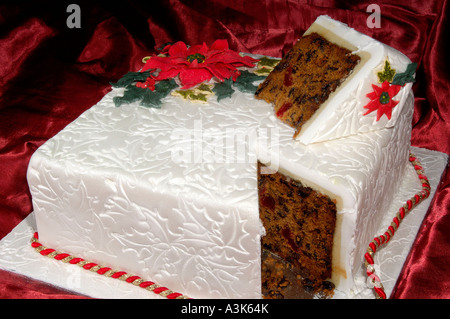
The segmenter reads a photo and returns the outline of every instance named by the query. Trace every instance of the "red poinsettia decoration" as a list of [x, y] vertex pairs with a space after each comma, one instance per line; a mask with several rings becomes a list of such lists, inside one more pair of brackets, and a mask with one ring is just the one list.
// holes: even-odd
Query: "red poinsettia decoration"
[[402, 86], [398, 85], [391, 85], [387, 80], [382, 83], [381, 87], [376, 85], [372, 84], [373, 92], [368, 93], [366, 96], [371, 100], [364, 108], [368, 111], [362, 115], [366, 115], [374, 111], [377, 111], [377, 121], [385, 114], [389, 120], [391, 118], [392, 110], [399, 102], [392, 99], [398, 93]]
[[178, 75], [183, 89], [187, 89], [205, 81], [215, 78], [222, 82], [227, 79], [231, 78], [235, 81], [241, 72], [236, 68], [244, 66], [249, 67], [254, 67], [254, 63], [259, 61], [247, 56], [242, 56], [238, 53], [229, 49], [227, 40], [216, 40], [209, 48], [205, 43], [188, 47], [185, 43], [180, 41], [175, 43], [169, 47], [164, 47], [165, 56], [156, 56], [149, 59], [146, 63], [141, 71], [146, 71], [152, 69], [158, 69], [159, 73], [154, 80], [163, 80], [173, 78]]

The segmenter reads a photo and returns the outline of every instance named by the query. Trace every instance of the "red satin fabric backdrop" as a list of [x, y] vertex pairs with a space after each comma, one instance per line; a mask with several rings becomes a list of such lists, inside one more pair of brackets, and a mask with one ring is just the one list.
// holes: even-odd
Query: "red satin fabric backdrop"
[[[109, 82], [118, 80], [126, 72], [139, 70], [142, 57], [152, 54], [156, 46], [172, 41], [181, 40], [189, 44], [210, 43], [219, 38], [228, 39], [231, 49], [280, 57], [309, 26], [318, 15], [326, 14], [403, 52], [419, 65], [414, 86], [415, 96], [415, 113], [413, 122], [412, 145], [450, 153], [449, 62], [446, 43], [449, 39], [449, 6], [447, 0], [421, 1], [362, 1], [356, 5], [351, 1], [279, 1], [271, 0], [236, 1], [230, 0], [188, 1], [76, 1], [81, 10], [81, 28], [69, 28], [66, 21], [73, 11], [67, 12], [67, 7], [73, 1], [23, 1], [16, 5], [0, 5], [0, 161], [1, 165], [0, 194], [0, 239], [7, 234], [33, 210], [26, 180], [26, 172], [29, 158], [38, 147], [100, 99], [110, 88]], [[392, 298], [450, 298], [450, 173], [446, 171], [393, 293]], [[0, 270], [0, 298], [79, 298], [76, 294], [59, 290]], [[381, 28], [368, 28], [366, 7], [372, 3], [378, 4], [381, 11]]]

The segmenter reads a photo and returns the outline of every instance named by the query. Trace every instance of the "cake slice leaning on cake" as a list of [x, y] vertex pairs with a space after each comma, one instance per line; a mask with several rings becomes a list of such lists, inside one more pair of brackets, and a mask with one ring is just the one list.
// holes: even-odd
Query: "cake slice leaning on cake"
[[[354, 276], [362, 268], [365, 249], [375, 234], [401, 180], [408, 162], [413, 101], [410, 81], [414, 74], [410, 60], [400, 53], [326, 16], [321, 16], [259, 86], [255, 96], [251, 91], [256, 77], [240, 82], [255, 70], [256, 60], [235, 58], [222, 40], [208, 46], [169, 45], [158, 58], [151, 57], [146, 66], [174, 64], [167, 70], [148, 68], [132, 74], [134, 81], [126, 80], [125, 88], [115, 88], [99, 102], [38, 149], [30, 161], [28, 177], [39, 238], [43, 245], [150, 280], [193, 298], [238, 298], [285, 297], [283, 290], [286, 285], [297, 285], [313, 293], [334, 287], [351, 297], [355, 293]], [[269, 252], [298, 274], [298, 282], [283, 282], [267, 268], [263, 252]], [[194, 86], [185, 78], [194, 68], [209, 80]], [[194, 103], [180, 96], [201, 96], [202, 103]], [[173, 94], [161, 97], [160, 84]], [[239, 71], [235, 71], [231, 61], [239, 61]], [[141, 98], [130, 98], [130, 92], [142, 94]]]

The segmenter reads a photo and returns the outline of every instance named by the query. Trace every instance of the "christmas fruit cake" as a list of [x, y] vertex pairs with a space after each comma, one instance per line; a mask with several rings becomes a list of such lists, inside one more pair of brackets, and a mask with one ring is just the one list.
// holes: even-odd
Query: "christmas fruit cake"
[[412, 83], [416, 66], [403, 54], [326, 16], [320, 16], [283, 59], [241, 54], [230, 50], [226, 41], [218, 40], [211, 44], [187, 46], [182, 41], [160, 47], [160, 54], [144, 59], [142, 70], [124, 75], [100, 101], [39, 148], [31, 158], [27, 174], [40, 243], [92, 262], [117, 269], [136, 276], [123, 278], [129, 281], [142, 277], [192, 298], [284, 298], [333, 294], [333, 288], [351, 296], [355, 291], [354, 275], [364, 267], [364, 255], [400, 183], [408, 161], [413, 104]]

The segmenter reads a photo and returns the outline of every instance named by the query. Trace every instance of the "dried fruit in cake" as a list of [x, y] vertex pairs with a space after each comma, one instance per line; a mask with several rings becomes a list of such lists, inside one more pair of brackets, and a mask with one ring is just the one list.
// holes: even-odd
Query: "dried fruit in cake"
[[[259, 214], [266, 232], [265, 236], [261, 240], [262, 249], [266, 250], [282, 259], [288, 264], [292, 265], [293, 269], [301, 278], [298, 284], [311, 293], [323, 292], [324, 288], [328, 287], [326, 280], [331, 278], [333, 241], [336, 224], [336, 204], [331, 198], [312, 189], [293, 179], [278, 172], [271, 174], [261, 174], [262, 163], [258, 165]], [[279, 268], [280, 273], [276, 276], [267, 272], [262, 273], [263, 288], [273, 291], [274, 280], [279, 283], [283, 270]], [[291, 279], [290, 284], [296, 284]], [[262, 269], [267, 268], [263, 263]]]
[[302, 126], [319, 108], [351, 73], [360, 60], [360, 56], [353, 54], [349, 50], [333, 43], [316, 33], [312, 33], [301, 38], [259, 86], [255, 94], [257, 98], [273, 104], [276, 116], [285, 123], [296, 129], [294, 138], [299, 134]]

